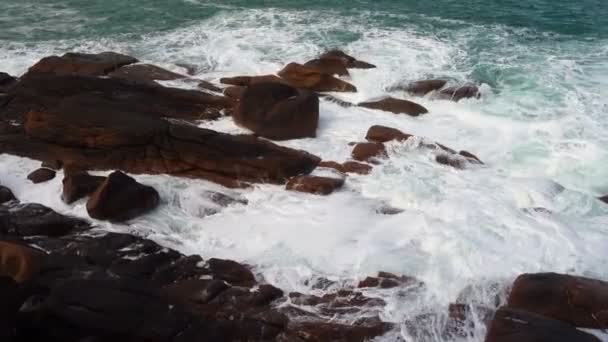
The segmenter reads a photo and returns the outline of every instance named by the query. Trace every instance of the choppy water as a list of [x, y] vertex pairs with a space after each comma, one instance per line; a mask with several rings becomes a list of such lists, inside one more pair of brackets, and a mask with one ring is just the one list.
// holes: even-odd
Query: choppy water
[[[328, 48], [339, 47], [379, 68], [352, 71], [352, 81], [360, 92], [342, 97], [357, 102], [387, 93], [385, 89], [396, 83], [428, 77], [448, 78], [454, 82], [474, 81], [482, 84], [483, 99], [453, 102], [416, 98], [431, 112], [417, 119], [322, 102], [318, 137], [281, 143], [288, 146], [305, 149], [326, 159], [345, 161], [351, 152], [347, 142], [361, 140], [372, 124], [384, 124], [478, 154], [487, 166], [458, 171], [436, 165], [429, 156], [407, 144], [390, 144], [390, 160], [366, 176], [351, 176], [344, 190], [325, 198], [289, 192], [277, 186], [263, 185], [237, 193], [249, 200], [249, 205], [235, 205], [215, 215], [200, 217], [209, 203], [202, 198], [205, 190], [217, 187], [209, 183], [161, 176], [138, 176], [141, 181], [158, 187], [165, 202], [157, 212], [126, 225], [107, 228], [137, 231], [188, 253], [236, 259], [255, 265], [259, 276], [287, 290], [312, 291], [309, 280], [319, 276], [353, 280], [382, 270], [416, 276], [428, 284], [423, 292], [404, 297], [392, 292], [372, 293], [390, 302], [381, 318], [398, 323], [425, 312], [443, 312], [467, 285], [499, 282], [503, 287], [521, 272], [557, 271], [608, 279], [608, 206], [594, 199], [608, 191], [608, 3], [602, 0], [564, 1], [385, 1], [229, 1], [175, 0], [166, 1], [0, 0], [0, 70], [20, 75], [40, 57], [72, 51], [119, 51], [179, 72], [176, 62], [197, 65], [200, 77], [213, 81], [223, 76], [277, 72], [288, 61], [304, 62]], [[87, 216], [83, 201], [67, 207], [60, 200], [61, 177], [40, 186], [25, 183], [25, 175], [39, 164], [33, 161], [0, 155], [0, 180], [23, 200], [40, 202], [62, 211]], [[387, 217], [374, 212], [381, 202], [406, 210], [401, 214]], [[205, 125], [225, 132], [242, 132], [227, 119]], [[482, 291], [467, 298], [468, 302], [491, 302], [493, 292]], [[483, 341], [484, 329], [477, 323], [468, 341]], [[552, 214], [527, 211], [531, 207], [546, 207]], [[427, 340], [443, 341], [438, 335]]]

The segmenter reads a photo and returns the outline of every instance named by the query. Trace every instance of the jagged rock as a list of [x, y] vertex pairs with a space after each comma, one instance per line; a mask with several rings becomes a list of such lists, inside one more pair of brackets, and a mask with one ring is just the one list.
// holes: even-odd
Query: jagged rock
[[91, 76], [100, 76], [105, 75], [121, 67], [138, 62], [138, 60], [132, 57], [112, 52], [104, 52], [96, 54], [74, 53], [67, 53], [60, 57], [56, 56], [45, 57], [30, 68], [23, 78], [27, 78], [35, 74], [45, 73], [64, 74], [73, 74]]
[[77, 231], [81, 231], [90, 227], [89, 223], [81, 219], [60, 215], [51, 209], [39, 204], [22, 204], [9, 207], [5, 205], [0, 206], [0, 235], [21, 236], [25, 237], [38, 235], [55, 236], [65, 235], [71, 232]]
[[427, 109], [420, 105], [411, 101], [389, 97], [376, 101], [367, 102], [359, 103], [358, 106], [371, 109], [374, 109], [391, 112], [397, 114], [406, 114], [412, 116], [418, 116], [421, 114], [429, 113]]
[[311, 60], [305, 63], [304, 66], [318, 69], [320, 72], [332, 75], [336, 74], [340, 76], [348, 76], [349, 74], [345, 64], [342, 60], [336, 59], [331, 59], [328, 58], [324, 59], [317, 59]]
[[372, 340], [377, 337], [384, 335], [389, 331], [395, 327], [391, 324], [382, 322], [372, 325], [350, 325], [335, 323], [302, 322], [295, 324], [284, 334], [278, 337], [276, 341], [283, 342], [293, 341], [297, 342], [301, 341], [312, 342], [363, 342]]
[[381, 143], [370, 142], [366, 143], [360, 143], [356, 144], [351, 153], [353, 159], [361, 161], [372, 162], [379, 158], [384, 158], [388, 156], [385, 146]]
[[27, 178], [35, 184], [36, 184], [48, 181], [54, 179], [57, 173], [53, 170], [48, 168], [40, 168], [28, 174]]
[[247, 87], [242, 94], [233, 116], [235, 123], [251, 130], [258, 135], [271, 139], [280, 140], [295, 139], [309, 137], [315, 137], [319, 116], [319, 100], [315, 93], [300, 94], [295, 88], [276, 83], [261, 83]]
[[106, 177], [100, 176], [95, 176], [91, 175], [86, 172], [70, 172], [65, 174], [63, 181], [63, 187], [62, 198], [65, 203], [70, 204], [91, 194], [105, 181]]
[[342, 51], [338, 50], [331, 50], [326, 52], [319, 57], [319, 59], [335, 59], [340, 61], [348, 68], [356, 68], [365, 69], [376, 68], [376, 66], [372, 64], [358, 60], [353, 57], [348, 55]]
[[382, 143], [394, 140], [399, 141], [404, 141], [412, 137], [412, 135], [403, 133], [399, 130], [390, 127], [375, 125], [370, 127], [366, 135], [366, 140], [374, 142]]
[[138, 82], [156, 84], [156, 81], [167, 81], [181, 79], [188, 77], [150, 64], [133, 64], [121, 67], [109, 73], [108, 76]]
[[357, 91], [356, 87], [331, 75], [319, 71], [318, 69], [305, 66], [295, 63], [290, 63], [277, 73], [277, 74], [291, 86], [300, 89], [306, 89], [314, 91], [327, 92], [327, 91], [344, 92], [355, 92]]
[[477, 86], [473, 85], [465, 85], [458, 87], [449, 87], [444, 89], [440, 91], [441, 98], [452, 100], [456, 102], [466, 98], [479, 98], [480, 96], [479, 90]]
[[132, 178], [119, 171], [116, 171], [109, 175], [91, 196], [87, 203], [87, 211], [92, 218], [103, 220], [118, 221], [126, 221], [146, 213], [154, 209], [158, 206], [160, 199], [159, 194], [154, 188], [140, 184]]
[[251, 287], [255, 282], [255, 278], [252, 272], [245, 266], [234, 261], [213, 258], [208, 260], [206, 266], [210, 271], [214, 279], [217, 279], [225, 281], [233, 285], [240, 286]]
[[332, 193], [336, 190], [341, 188], [344, 184], [344, 179], [340, 178], [334, 178], [314, 176], [299, 176], [293, 178], [287, 183], [286, 188], [288, 190], [308, 193], [322, 195], [328, 195]]
[[408, 92], [414, 95], [419, 96], [423, 96], [433, 91], [439, 90], [445, 86], [447, 82], [446, 80], [422, 80], [420, 81], [416, 81], [409, 84], [405, 89]]

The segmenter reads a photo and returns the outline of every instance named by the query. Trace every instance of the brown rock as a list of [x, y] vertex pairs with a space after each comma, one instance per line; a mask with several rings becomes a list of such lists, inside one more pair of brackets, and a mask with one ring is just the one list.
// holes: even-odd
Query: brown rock
[[319, 59], [336, 59], [340, 61], [348, 68], [357, 68], [366, 69], [375, 68], [376, 66], [372, 64], [358, 60], [353, 57], [348, 55], [342, 51], [338, 50], [331, 50], [326, 52], [319, 57]]
[[154, 65], [148, 64], [133, 64], [121, 67], [107, 75], [111, 77], [124, 79], [137, 82], [157, 84], [155, 81], [168, 81], [186, 78], [188, 76], [181, 75]]
[[510, 308], [524, 310], [562, 321], [577, 327], [583, 327], [599, 329], [608, 329], [608, 282], [587, 278], [551, 273], [541, 273], [539, 274], [525, 274], [518, 277], [515, 281], [508, 302]]
[[372, 169], [372, 166], [365, 164], [353, 161], [348, 161], [341, 164], [336, 162], [330, 161], [324, 161], [319, 164], [319, 167], [331, 168], [343, 173], [353, 173], [365, 175], [370, 173]]
[[457, 102], [465, 98], [479, 98], [480, 96], [479, 90], [477, 86], [473, 85], [465, 85], [458, 87], [449, 87], [440, 91], [441, 97], [445, 99], [449, 99]]
[[419, 96], [423, 96], [433, 91], [438, 90], [442, 88], [446, 85], [447, 81], [443, 80], [422, 80], [420, 81], [412, 82], [406, 87], [406, 91], [414, 95]]
[[300, 176], [292, 178], [287, 184], [286, 187], [287, 190], [310, 193], [314, 194], [323, 195], [328, 195], [332, 193], [336, 190], [341, 188], [344, 184], [344, 179], [338, 178], [334, 178], [314, 176]]
[[571, 342], [575, 341], [580, 342], [600, 342], [600, 340], [594, 336], [579, 330], [574, 327], [563, 322], [521, 310], [509, 308], [501, 308], [496, 313], [493, 320], [486, 337], [485, 342]]
[[319, 114], [319, 104], [318, 97], [313, 93], [300, 94], [297, 90], [288, 86], [276, 83], [262, 83], [247, 87], [242, 94], [233, 116], [235, 123], [251, 130], [259, 136], [277, 140], [295, 139], [316, 136]]
[[66, 174], [63, 180], [63, 189], [62, 198], [65, 203], [70, 204], [91, 194], [105, 181], [106, 177], [100, 176], [94, 176], [84, 172], [75, 172], [71, 173], [66, 173]]
[[422, 106], [410, 101], [388, 97], [378, 101], [376, 101], [359, 103], [358, 106], [371, 109], [374, 109], [391, 112], [397, 114], [407, 114], [411, 116], [418, 116], [422, 114], [428, 113], [428, 110]]
[[228, 87], [223, 89], [223, 94], [228, 97], [235, 99], [239, 99], [246, 88], [247, 87], [239, 86], [230, 86]]
[[315, 59], [305, 63], [304, 66], [318, 69], [322, 73], [333, 75], [335, 74], [341, 76], [348, 76], [349, 73], [345, 65], [342, 60], [336, 59]]
[[20, 283], [28, 281], [40, 268], [44, 253], [21, 244], [3, 241], [0, 241], [0, 277], [5, 276], [11, 277], [15, 282]]
[[6, 73], [2, 72], [0, 72], [0, 93], [6, 92], [7, 91], [16, 84], [17, 84], [18, 80], [14, 77]]
[[[294, 324], [289, 330], [291, 334], [302, 341], [313, 342], [363, 342], [372, 340], [377, 337], [383, 335], [394, 328], [393, 324], [381, 322], [374, 325], [348, 325], [336, 323], [303, 322]], [[288, 337], [283, 341], [297, 341], [292, 337]]]
[[198, 87], [198, 88], [208, 90], [214, 92], [222, 93], [222, 88], [219, 87], [210, 82], [204, 81], [205, 80], [199, 80]]
[[116, 171], [109, 175], [105, 180], [91, 196], [87, 203], [87, 211], [92, 218], [103, 220], [116, 221], [126, 221], [146, 213], [154, 209], [158, 205], [160, 200], [158, 192], [154, 188], [140, 184], [130, 177], [120, 171]]
[[253, 274], [248, 267], [231, 260], [228, 260], [212, 258], [207, 261], [207, 265], [214, 279], [217, 279], [225, 281], [233, 285], [239, 286], [252, 287], [256, 282]]
[[60, 170], [63, 166], [63, 162], [60, 160], [50, 160], [48, 161], [43, 161], [41, 167], [50, 169], [55, 170]]
[[352, 151], [352, 155], [353, 159], [361, 161], [372, 161], [376, 158], [384, 158], [388, 156], [384, 144], [380, 143], [374, 143], [371, 142], [367, 143], [360, 143], [356, 144]]
[[262, 75], [260, 76], [241, 76], [221, 78], [219, 83], [226, 84], [236, 86], [242, 86], [246, 87], [251, 85], [263, 83], [274, 83], [287, 84], [287, 82], [279, 77], [275, 75]]
[[100, 76], [105, 75], [121, 67], [138, 62], [138, 60], [132, 57], [112, 52], [105, 52], [97, 54], [71, 53], [67, 53], [60, 57], [56, 56], [45, 57], [34, 65], [28, 71], [23, 77], [26, 78], [38, 73], [71, 74], [90, 76]]
[[405, 276], [398, 276], [394, 274], [386, 272], [379, 272], [377, 277], [367, 277], [363, 280], [358, 283], [358, 288], [362, 288], [377, 287], [385, 289], [393, 288], [403, 286], [408, 286], [415, 285], [420, 286], [423, 284], [414, 278]]
[[36, 184], [48, 181], [54, 178], [55, 178], [56, 172], [53, 170], [46, 168], [40, 168], [28, 174], [27, 178], [35, 184]]
[[301, 89], [306, 89], [323, 92], [331, 91], [340, 92], [356, 92], [357, 90], [355, 86], [325, 73], [320, 72], [318, 69], [304, 66], [296, 63], [290, 63], [277, 74], [293, 87]]
[[389, 127], [377, 125], [373, 125], [368, 131], [365, 138], [369, 141], [382, 143], [394, 140], [399, 141], [404, 141], [412, 137], [412, 135], [403, 133], [399, 130]]

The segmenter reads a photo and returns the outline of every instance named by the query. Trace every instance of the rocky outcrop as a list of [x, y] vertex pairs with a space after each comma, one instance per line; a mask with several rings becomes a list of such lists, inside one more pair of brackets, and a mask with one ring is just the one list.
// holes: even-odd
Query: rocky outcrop
[[246, 88], [241, 95], [239, 102], [233, 115], [234, 123], [252, 130], [257, 135], [276, 140], [282, 140], [315, 137], [319, 118], [319, 101], [317, 95], [313, 93], [300, 93], [292, 87], [277, 83], [260, 83]]
[[33, 75], [38, 74], [49, 73], [67, 75], [100, 76], [106, 75], [126, 65], [137, 63], [137, 59], [132, 57], [112, 52], [105, 52], [96, 54], [74, 53], [67, 53], [61, 56], [55, 56], [45, 57], [30, 68], [23, 78], [27, 78]]
[[257, 76], [244, 76], [226, 77], [220, 79], [220, 83], [235, 86], [247, 87], [253, 85], [263, 83], [274, 83], [287, 84], [287, 82], [279, 77], [275, 75], [261, 75]]
[[477, 86], [469, 84], [469, 85], [449, 87], [444, 89], [440, 91], [440, 98], [447, 99], [454, 101], [460, 101], [461, 99], [472, 98], [478, 98], [481, 96], [479, 90]]
[[160, 198], [158, 192], [154, 188], [140, 184], [132, 178], [121, 172], [117, 171], [109, 175], [91, 196], [87, 203], [87, 211], [92, 218], [103, 220], [116, 221], [127, 221], [150, 211], [156, 208], [160, 202]]
[[57, 173], [53, 170], [48, 168], [40, 168], [32, 172], [27, 176], [28, 180], [29, 180], [35, 184], [36, 184], [48, 181], [54, 179]]
[[323, 167], [330, 168], [334, 169], [342, 173], [354, 173], [364, 175], [370, 173], [372, 169], [371, 165], [366, 164], [353, 161], [348, 161], [340, 164], [336, 162], [330, 161], [322, 161], [319, 165], [319, 167]]
[[418, 116], [429, 112], [425, 107], [411, 101], [389, 97], [379, 100], [360, 103], [359, 102], [358, 106], [366, 108], [380, 110], [394, 113], [395, 114], [406, 114], [412, 116]]
[[409, 84], [404, 89], [409, 93], [416, 96], [423, 96], [433, 91], [436, 91], [442, 88], [447, 84], [447, 80], [419, 80], [421, 81], [416, 81]]
[[61, 236], [73, 232], [81, 231], [89, 228], [89, 223], [80, 219], [59, 214], [47, 207], [37, 204], [28, 204], [6, 203], [0, 206], [0, 236], [7, 235], [21, 237], [28, 237], [41, 235], [50, 236]]
[[318, 69], [322, 73], [341, 76], [348, 76], [349, 74], [348, 70], [345, 63], [339, 59], [335, 59], [328, 58], [324, 59], [314, 59], [309, 61], [304, 64], [304, 66]]
[[343, 51], [334, 49], [326, 52], [321, 55], [318, 59], [327, 60], [337, 60], [341, 62], [346, 68], [365, 69], [376, 68], [376, 66], [372, 64], [362, 61], [358, 60], [355, 58], [346, 54]]
[[222, 92], [225, 96], [238, 100], [239, 100], [246, 87], [240, 86], [230, 86], [223, 89]]
[[2, 72], [0, 72], [0, 93], [6, 92], [18, 82], [18, 80], [14, 77], [6, 73]]
[[357, 91], [356, 87], [329, 74], [323, 72], [316, 68], [309, 67], [294, 63], [290, 63], [277, 73], [277, 74], [291, 86], [296, 88], [322, 92], [355, 92]]
[[62, 182], [63, 184], [62, 199], [65, 203], [70, 204], [91, 194], [105, 181], [106, 177], [100, 176], [94, 176], [89, 174], [85, 171], [78, 171], [76, 172], [70, 172], [66, 173]]
[[359, 283], [357, 287], [360, 288], [368, 288], [375, 287], [385, 289], [393, 288], [397, 287], [416, 286], [424, 286], [421, 282], [414, 278], [406, 276], [398, 276], [394, 274], [386, 272], [379, 272], [376, 277], [367, 277], [361, 281]]
[[383, 143], [369, 142], [366, 143], [359, 143], [355, 145], [352, 151], [351, 155], [355, 160], [369, 162], [376, 162], [378, 158], [387, 158], [387, 152], [385, 147]]
[[412, 137], [412, 135], [404, 133], [394, 128], [378, 125], [374, 125], [367, 130], [366, 139], [369, 141], [382, 143], [395, 140], [398, 141], [404, 141]]
[[176, 73], [151, 64], [133, 64], [121, 67], [113, 71], [108, 74], [109, 77], [118, 78], [138, 82], [156, 84], [156, 81], [166, 81], [182, 79], [187, 77], [187, 76]]
[[328, 195], [341, 188], [345, 182], [343, 178], [335, 178], [315, 176], [301, 176], [293, 178], [287, 183], [286, 188], [288, 190], [308, 193], [320, 195]]

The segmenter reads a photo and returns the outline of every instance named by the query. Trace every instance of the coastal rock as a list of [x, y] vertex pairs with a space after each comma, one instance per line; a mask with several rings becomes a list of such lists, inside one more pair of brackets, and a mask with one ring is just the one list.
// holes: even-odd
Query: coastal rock
[[356, 105], [352, 103], [338, 98], [332, 95], [319, 93], [319, 97], [324, 99], [332, 103], [334, 103], [344, 108], [349, 108], [354, 106]]
[[411, 101], [389, 97], [376, 101], [367, 102], [359, 103], [358, 106], [371, 109], [375, 109], [394, 113], [395, 114], [406, 114], [412, 116], [418, 116], [422, 114], [429, 113], [427, 109], [420, 105]]
[[465, 169], [466, 167], [466, 161], [465, 159], [454, 154], [438, 154], [435, 158], [436, 162], [443, 165], [450, 166], [457, 169]]
[[416, 81], [409, 84], [405, 89], [409, 93], [413, 95], [419, 96], [423, 96], [433, 91], [438, 90], [442, 88], [446, 85], [447, 81], [443, 80], [419, 80], [421, 81]]
[[440, 98], [447, 99], [458, 102], [462, 99], [471, 98], [479, 98], [480, 96], [479, 90], [477, 86], [473, 85], [466, 85], [458, 87], [449, 87], [444, 89], [440, 91]]
[[342, 51], [336, 49], [325, 52], [318, 59], [328, 59], [337, 60], [344, 64], [345, 68], [354, 68], [365, 69], [376, 68], [376, 66], [372, 64], [358, 60], [353, 57], [348, 55]]
[[2, 72], [0, 72], [0, 93], [6, 92], [18, 82], [17, 78], [14, 77], [6, 73]]
[[325, 92], [331, 91], [340, 92], [355, 92], [357, 91], [356, 87], [329, 74], [324, 73], [315, 68], [305, 66], [295, 63], [290, 63], [277, 73], [278, 75], [293, 87], [301, 89], [306, 89], [314, 91]]
[[314, 176], [301, 176], [293, 178], [287, 183], [286, 188], [288, 190], [308, 193], [322, 195], [328, 195], [332, 193], [336, 190], [340, 188], [344, 185], [344, 180], [345, 179]]
[[384, 289], [407, 286], [422, 286], [421, 282], [414, 278], [405, 276], [398, 276], [394, 274], [386, 272], [379, 272], [377, 277], [366, 277], [364, 280], [360, 281], [357, 287], [360, 288], [365, 288], [376, 287]]
[[258, 76], [246, 76], [226, 77], [220, 79], [220, 83], [229, 85], [245, 87], [252, 85], [263, 83], [272, 83], [287, 84], [287, 82], [279, 77], [275, 75], [262, 75]]
[[334, 169], [342, 173], [354, 173], [364, 175], [368, 174], [372, 171], [372, 166], [370, 165], [353, 161], [348, 161], [341, 164], [336, 162], [330, 161], [324, 161], [319, 164], [319, 167], [323, 167], [330, 168]]
[[238, 101], [242, 95], [246, 87], [240, 86], [230, 86], [223, 89], [222, 93], [226, 96], [230, 98], [237, 99]]
[[48, 181], [54, 179], [57, 173], [53, 170], [48, 168], [40, 168], [30, 173], [27, 177], [30, 181], [36, 184]]
[[197, 88], [208, 90], [213, 92], [222, 93], [222, 88], [219, 87], [210, 82], [209, 82], [202, 80], [198, 80]]
[[11, 190], [7, 187], [3, 186], [0, 186], [0, 204], [3, 204], [8, 202], [15, 201], [17, 200], [15, 196]]
[[238, 286], [251, 287], [255, 284], [255, 277], [248, 267], [231, 260], [226, 260], [213, 258], [208, 260], [206, 265], [214, 279], [222, 280], [227, 282], [232, 285]]
[[348, 76], [349, 74], [345, 64], [341, 59], [335, 59], [327, 58], [325, 59], [317, 59], [311, 60], [305, 63], [304, 66], [318, 69], [322, 73], [333, 75]]
[[280, 140], [295, 139], [309, 137], [315, 137], [319, 118], [319, 100], [315, 93], [306, 93], [300, 94], [295, 88], [276, 83], [262, 83], [247, 87], [242, 94], [233, 116], [235, 123], [251, 130], [258, 135], [271, 139]]
[[360, 161], [370, 162], [374, 162], [378, 158], [384, 158], [388, 156], [385, 146], [381, 143], [369, 142], [367, 143], [359, 143], [355, 145], [351, 153], [353, 159]]
[[23, 78], [27, 78], [35, 74], [45, 73], [64, 74], [71, 74], [87, 76], [101, 76], [106, 75], [115, 70], [124, 66], [139, 62], [136, 58], [112, 52], [105, 52], [96, 54], [74, 53], [67, 53], [61, 56], [54, 56], [46, 57], [42, 59], [29, 69]]
[[375, 338], [383, 335], [394, 328], [393, 324], [382, 322], [366, 325], [351, 325], [335, 323], [302, 322], [293, 325], [286, 334], [280, 335], [277, 339], [278, 342], [342, 342], [363, 342], [372, 340]]
[[501, 308], [496, 313], [489, 329], [485, 342], [570, 342], [574, 341], [581, 342], [601, 342], [598, 338], [592, 335], [579, 330], [572, 326], [563, 322], [532, 313], [521, 310], [506, 308]]
[[62, 199], [65, 203], [70, 204], [91, 194], [105, 181], [106, 177], [100, 176], [95, 176], [91, 175], [86, 172], [71, 172], [65, 174], [63, 181], [63, 186]]
[[577, 327], [604, 329], [608, 328], [608, 282], [587, 278], [553, 273], [542, 273], [538, 274], [525, 274], [518, 277], [514, 283], [507, 305], [511, 308], [524, 310], [562, 321]]
[[39, 204], [21, 204], [7, 207], [6, 205], [0, 206], [0, 235], [17, 236], [21, 236], [26, 237], [39, 235], [52, 236], [61, 236], [72, 232], [85, 230], [89, 228], [90, 224], [84, 220], [67, 216], [61, 215], [49, 208]]
[[127, 221], [155, 209], [160, 200], [159, 194], [154, 188], [140, 184], [132, 178], [120, 171], [116, 171], [109, 175], [91, 196], [87, 203], [87, 211], [92, 218], [103, 220], [118, 221]]
[[11, 278], [17, 283], [23, 283], [30, 280], [33, 275], [40, 269], [43, 256], [42, 252], [21, 244], [4, 241], [0, 241], [0, 277], [6, 276]]
[[366, 140], [374, 142], [382, 143], [394, 140], [399, 141], [404, 141], [412, 137], [412, 135], [403, 133], [399, 130], [389, 127], [378, 125], [374, 125], [368, 129], [366, 136]]
[[156, 81], [166, 81], [182, 79], [188, 77], [150, 64], [131, 64], [119, 68], [109, 73], [108, 76], [138, 82], [156, 84]]

